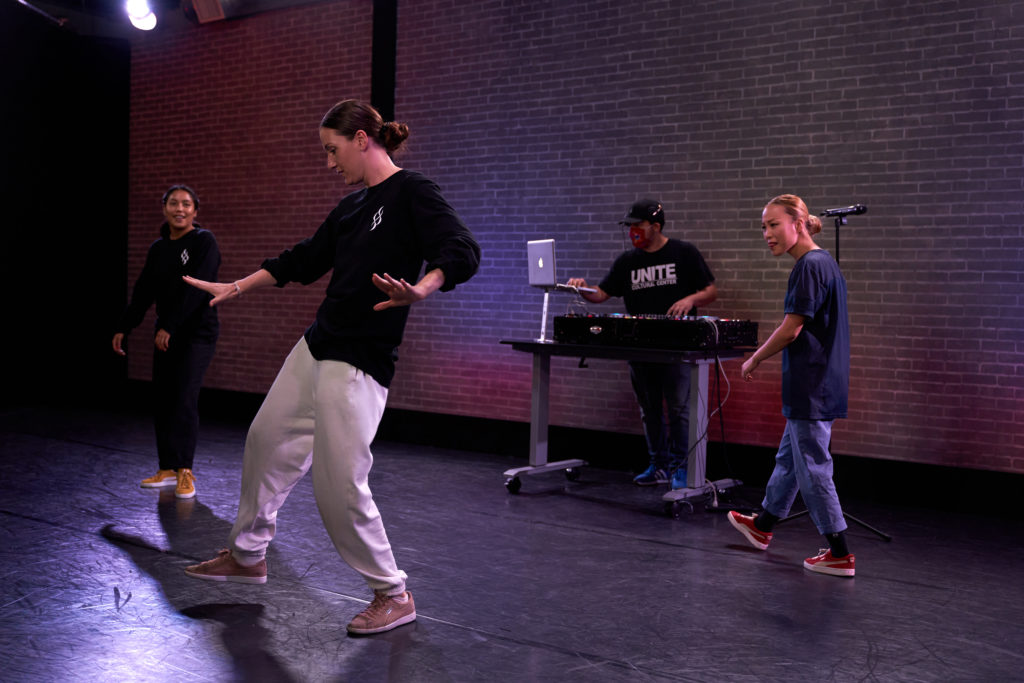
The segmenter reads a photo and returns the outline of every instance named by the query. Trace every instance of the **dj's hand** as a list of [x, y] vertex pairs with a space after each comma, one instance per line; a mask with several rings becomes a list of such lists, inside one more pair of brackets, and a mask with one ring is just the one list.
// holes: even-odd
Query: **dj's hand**
[[691, 297], [686, 297], [675, 302], [670, 308], [667, 313], [668, 316], [673, 317], [684, 317], [693, 307]]
[[587, 283], [585, 279], [581, 278], [572, 278], [567, 281], [567, 286], [579, 288], [580, 287], [587, 287]]

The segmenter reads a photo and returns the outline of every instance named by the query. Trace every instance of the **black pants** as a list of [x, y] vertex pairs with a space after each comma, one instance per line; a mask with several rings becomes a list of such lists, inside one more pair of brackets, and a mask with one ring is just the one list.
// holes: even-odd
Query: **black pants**
[[689, 432], [689, 416], [688, 407], [690, 388], [690, 366], [682, 363], [670, 364], [639, 362], [629, 362], [632, 386], [639, 405], [651, 463], [658, 467], [673, 470], [687, 465]]
[[153, 364], [153, 380], [155, 411], [155, 427], [160, 470], [175, 470], [181, 468], [192, 468], [199, 427], [198, 398], [204, 375], [214, 355], [215, 342], [187, 342], [175, 345], [173, 341], [166, 352], [155, 350]]

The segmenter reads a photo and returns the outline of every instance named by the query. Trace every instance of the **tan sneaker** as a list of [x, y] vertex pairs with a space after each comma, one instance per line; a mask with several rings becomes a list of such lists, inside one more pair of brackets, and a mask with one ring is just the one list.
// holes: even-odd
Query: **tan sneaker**
[[191, 498], [195, 496], [196, 492], [194, 484], [195, 478], [191, 470], [187, 468], [180, 468], [177, 473], [177, 480], [175, 494], [176, 498]]
[[415, 606], [411, 593], [407, 591], [403, 595], [408, 599], [404, 602], [399, 602], [396, 597], [376, 592], [374, 599], [366, 609], [355, 617], [348, 625], [347, 629], [349, 633], [361, 635], [385, 632], [416, 620]]
[[228, 549], [222, 549], [217, 557], [199, 564], [186, 567], [184, 571], [190, 577], [207, 580], [218, 581], [227, 581], [252, 584], [265, 584], [267, 579], [267, 565], [265, 559], [250, 567], [243, 566], [236, 561]]
[[142, 480], [140, 486], [143, 488], [156, 488], [168, 486], [175, 486], [177, 483], [177, 473], [173, 470], [164, 470], [160, 469], [154, 476]]

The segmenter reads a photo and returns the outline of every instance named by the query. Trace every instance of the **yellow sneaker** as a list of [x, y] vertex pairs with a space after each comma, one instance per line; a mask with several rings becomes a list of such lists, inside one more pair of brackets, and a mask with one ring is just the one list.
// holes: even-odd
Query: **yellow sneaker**
[[195, 496], [196, 492], [194, 484], [195, 477], [190, 469], [186, 468], [180, 468], [177, 473], [177, 482], [175, 492], [176, 498], [191, 498]]
[[142, 480], [140, 486], [143, 488], [156, 488], [168, 486], [173, 486], [177, 484], [177, 473], [173, 470], [164, 470], [160, 469], [154, 476]]

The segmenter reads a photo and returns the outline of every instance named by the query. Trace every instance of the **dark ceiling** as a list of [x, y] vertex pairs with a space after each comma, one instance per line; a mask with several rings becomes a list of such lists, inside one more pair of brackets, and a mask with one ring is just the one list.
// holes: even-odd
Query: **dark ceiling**
[[[85, 35], [128, 38], [137, 31], [128, 20], [125, 8], [125, 0], [0, 0], [6, 2], [18, 2], [68, 30]], [[324, 0], [148, 0], [158, 19], [158, 26], [187, 21], [198, 22], [192, 3], [208, 12], [216, 8], [227, 19], [243, 17], [285, 7], [328, 1]]]
[[[125, 0], [15, 0], [30, 11], [69, 31], [84, 35], [126, 38], [135, 30], [128, 20], [125, 8]], [[158, 17], [179, 19], [182, 15], [180, 0], [149, 0], [151, 6]]]

